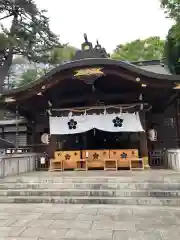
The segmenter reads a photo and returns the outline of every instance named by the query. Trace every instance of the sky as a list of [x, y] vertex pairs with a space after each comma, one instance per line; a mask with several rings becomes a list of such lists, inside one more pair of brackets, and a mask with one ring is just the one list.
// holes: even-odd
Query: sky
[[142, 39], [152, 36], [159, 36], [163, 39], [166, 37], [167, 33], [173, 22], [171, 20], [167, 19], [163, 11], [160, 7], [160, 0], [91, 0], [87, 1], [83, 0], [35, 0], [39, 8], [48, 10], [47, 14], [50, 19], [50, 26], [53, 32], [59, 35], [61, 43], [68, 43], [73, 46], [80, 48], [84, 39], [83, 34], [87, 32], [88, 40], [95, 44], [97, 38], [100, 44], [110, 53], [115, 49], [117, 45], [132, 41], [139, 38]]
[[60, 40], [64, 43], [68, 43], [76, 47], [80, 48], [81, 44], [83, 41], [83, 33], [87, 33], [88, 40], [95, 44], [97, 38], [102, 46], [105, 47], [108, 52], [112, 52], [118, 44], [122, 44], [139, 38], [146, 38], [150, 36], [159, 36], [163, 38], [167, 35], [168, 30], [172, 24], [171, 20], [167, 19], [163, 11], [160, 7], [160, 0], [91, 0], [87, 1], [83, 0], [36, 0], [37, 5], [41, 8], [46, 8], [48, 11], [48, 15], [50, 18], [51, 29], [60, 36]]

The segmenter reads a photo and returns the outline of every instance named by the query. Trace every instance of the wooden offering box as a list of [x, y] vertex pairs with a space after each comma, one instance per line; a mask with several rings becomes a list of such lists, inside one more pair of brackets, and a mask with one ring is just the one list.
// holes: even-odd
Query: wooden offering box
[[64, 153], [64, 157], [65, 161], [64, 166], [65, 169], [76, 169], [77, 167], [77, 166], [76, 162], [79, 161], [81, 156], [80, 151], [65, 151]]
[[74, 169], [78, 166], [76, 166], [76, 162], [80, 160], [80, 151], [56, 151], [54, 157], [54, 161], [53, 159], [51, 169], [56, 168], [58, 168], [58, 163], [60, 166], [60, 161], [64, 160], [64, 167], [65, 171], [67, 169]]
[[110, 158], [115, 159], [119, 160], [118, 161], [118, 168], [130, 168], [130, 159], [133, 158], [137, 158], [139, 157], [138, 150], [136, 149], [119, 149], [115, 150], [110, 150]]
[[82, 157], [83, 159], [87, 159], [88, 168], [104, 168], [104, 159], [109, 158], [109, 150], [83, 150], [82, 153]]
[[[53, 160], [52, 158], [50, 164], [50, 169], [49, 169], [50, 171], [57, 170], [62, 170], [62, 165], [64, 160], [63, 156], [63, 152], [59, 151], [55, 152]], [[64, 169], [64, 166], [63, 167]]]
[[[115, 150], [93, 150], [73, 151], [56, 151], [54, 155], [54, 159], [51, 160], [51, 164], [50, 169], [51, 171], [55, 170], [62, 169], [62, 161], [63, 163], [63, 168], [64, 170], [68, 169], [72, 169], [87, 170], [91, 168], [98, 169], [98, 168], [105, 169], [118, 169], [115, 167], [122, 168], [130, 168], [132, 164], [134, 168], [139, 167], [139, 161], [135, 161], [135, 159], [139, 159], [139, 154], [137, 149], [119, 149]], [[116, 164], [117, 161], [117, 166]]]

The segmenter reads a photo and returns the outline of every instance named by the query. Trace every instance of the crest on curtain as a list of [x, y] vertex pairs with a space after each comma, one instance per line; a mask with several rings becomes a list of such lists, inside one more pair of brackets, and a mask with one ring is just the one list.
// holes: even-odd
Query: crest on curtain
[[114, 125], [114, 127], [122, 127], [123, 122], [124, 120], [118, 117], [115, 117], [112, 121]]
[[68, 122], [68, 126], [70, 130], [78, 128], [77, 127], [77, 121], [73, 120], [75, 119], [70, 119]]

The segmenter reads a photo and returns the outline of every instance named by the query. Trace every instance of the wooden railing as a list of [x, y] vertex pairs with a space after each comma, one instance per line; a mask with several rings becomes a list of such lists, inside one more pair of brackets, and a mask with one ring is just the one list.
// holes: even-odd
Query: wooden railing
[[20, 154], [11, 154], [3, 156], [0, 156], [0, 178], [3, 178], [9, 176], [16, 175], [22, 173], [34, 171], [36, 168], [36, 162], [39, 157], [39, 155], [35, 153], [22, 153]]

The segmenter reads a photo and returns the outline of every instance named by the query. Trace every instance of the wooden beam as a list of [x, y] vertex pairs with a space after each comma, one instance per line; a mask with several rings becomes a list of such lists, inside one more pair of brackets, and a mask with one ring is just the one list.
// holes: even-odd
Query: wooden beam
[[129, 92], [114, 94], [108, 94], [100, 93], [96, 92], [98, 93], [91, 93], [84, 95], [78, 96], [80, 95], [75, 95], [68, 97], [67, 97], [63, 99], [55, 99], [55, 96], [52, 100], [52, 104], [55, 105], [56, 105], [57, 102], [59, 102], [61, 106], [66, 104], [75, 103], [87, 102], [91, 102], [92, 104], [98, 101], [103, 101], [107, 103], [109, 101], [125, 100], [129, 102], [136, 101], [134, 102], [138, 101], [139, 95], [139, 93], [135, 93]]
[[[134, 102], [136, 103], [126, 104], [111, 105], [101, 106], [92, 106], [76, 107], [72, 108], [75, 110], [84, 110], [88, 108], [89, 109], [98, 110], [106, 108], [104, 107], [109, 108], [115, 108], [126, 107], [133, 106], [131, 107], [141, 106], [139, 105], [143, 104], [143, 106], [148, 107], [149, 105], [148, 103], [144, 102]], [[52, 108], [52, 111], [70, 111], [73, 109], [71, 108], [63, 108], [55, 109], [57, 108]]]
[[[108, 75], [108, 74], [118, 76], [126, 80], [128, 80], [137, 83], [137, 87], [141, 87], [141, 84], [147, 84], [147, 87], [146, 87], [148, 90], [148, 87], [155, 88], [168, 89], [172, 89], [172, 82], [167, 80], [166, 82], [159, 80], [155, 79], [151, 79], [145, 76], [141, 76], [136, 73], [132, 73], [132, 72], [129, 73], [127, 69], [123, 71], [124, 70], [119, 71], [115, 69], [108, 69], [103, 71]], [[141, 79], [141, 81], [140, 82], [136, 82], [136, 79], [137, 77]]]

